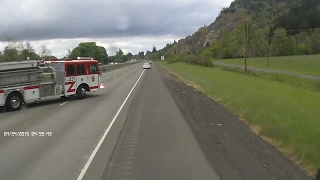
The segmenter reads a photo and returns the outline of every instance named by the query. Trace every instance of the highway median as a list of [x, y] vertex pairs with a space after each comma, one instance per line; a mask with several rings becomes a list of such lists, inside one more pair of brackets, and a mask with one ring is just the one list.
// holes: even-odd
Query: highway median
[[108, 65], [100, 66], [99, 68], [102, 73], [104, 71], [103, 67], [105, 68], [106, 72], [112, 71], [120, 68], [128, 66], [139, 63], [139, 61], [134, 62], [123, 63], [112, 65]]

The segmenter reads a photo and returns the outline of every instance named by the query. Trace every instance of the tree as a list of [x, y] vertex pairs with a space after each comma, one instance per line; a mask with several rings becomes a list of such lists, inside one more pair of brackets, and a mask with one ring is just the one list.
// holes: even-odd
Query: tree
[[124, 62], [128, 60], [128, 57], [125, 55], [124, 54], [123, 50], [119, 48], [117, 52], [116, 51], [115, 60], [118, 62]]
[[52, 57], [51, 53], [51, 49], [50, 51], [46, 46], [47, 45], [43, 45], [42, 44], [41, 49], [40, 55], [41, 59], [48, 60]]
[[174, 40], [173, 44], [177, 44], [176, 40], [174, 38]]
[[7, 45], [4, 48], [3, 54], [2, 56], [2, 60], [3, 62], [18, 61], [19, 59], [19, 51], [18, 51], [16, 42], [11, 38], [7, 38], [6, 41], [7, 41]]
[[139, 60], [140, 59], [144, 59], [145, 57], [145, 53], [142, 51], [138, 53]]
[[20, 59], [23, 60], [27, 60], [29, 56], [29, 59], [36, 60], [40, 59], [40, 56], [37, 54], [36, 53], [30, 42], [26, 41], [26, 43], [24, 44], [21, 43], [19, 46], [20, 55]]
[[104, 63], [108, 60], [108, 56], [107, 52], [105, 48], [101, 46], [97, 46], [96, 43], [97, 42], [81, 42], [80, 44], [71, 51], [70, 58], [75, 59], [78, 57], [91, 57], [99, 61]]
[[40, 56], [37, 54], [29, 41], [24, 42], [26, 43], [14, 41], [12, 38], [7, 38], [7, 45], [5, 46], [1, 55], [0, 61], [4, 62], [17, 61], [23, 61], [28, 59], [29, 58], [31, 60], [36, 60], [40, 59]]
[[67, 54], [63, 57], [65, 58], [70, 58], [71, 56], [72, 50], [68, 48]]
[[287, 35], [286, 30], [282, 28], [280, 28], [275, 31], [275, 32], [270, 45], [270, 51], [273, 56], [284, 56], [293, 54], [294, 50], [293, 49], [292, 43], [290, 39]]
[[116, 56], [120, 56], [124, 55], [124, 54], [121, 48], [120, 47], [116, 53]]
[[152, 52], [152, 53], [156, 53], [157, 52], [157, 48], [154, 46], [153, 45]]
[[95, 59], [96, 59], [104, 64], [107, 64], [108, 62], [107, 63], [108, 59], [108, 55], [106, 50], [103, 46], [99, 46], [96, 48], [95, 57], [94, 55]]
[[126, 56], [127, 56], [128, 59], [131, 59], [133, 56], [131, 52], [128, 52]]

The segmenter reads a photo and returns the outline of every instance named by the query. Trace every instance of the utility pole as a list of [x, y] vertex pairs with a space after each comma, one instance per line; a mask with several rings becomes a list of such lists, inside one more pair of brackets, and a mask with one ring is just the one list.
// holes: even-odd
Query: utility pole
[[270, 45], [270, 31], [268, 35], [268, 40], [267, 53], [267, 62], [268, 68], [270, 63], [269, 64], [269, 59]]
[[244, 53], [245, 68], [245, 72], [247, 72], [247, 50], [248, 38], [249, 34], [248, 25], [248, 20], [244, 20], [243, 22], [242, 20], [242, 29], [243, 41], [244, 45], [243, 43]]
[[[269, 68], [270, 63], [269, 58], [270, 48], [270, 44], [272, 40], [271, 38], [274, 36], [271, 37], [272, 33], [273, 35], [273, 30], [274, 14], [274, 9], [272, 9], [270, 13], [271, 13], [271, 21], [269, 29], [268, 38], [267, 57], [267, 64]], [[275, 6], [274, 5], [274, 2], [273, 1], [269, 1], [271, 2], [271, 7]]]

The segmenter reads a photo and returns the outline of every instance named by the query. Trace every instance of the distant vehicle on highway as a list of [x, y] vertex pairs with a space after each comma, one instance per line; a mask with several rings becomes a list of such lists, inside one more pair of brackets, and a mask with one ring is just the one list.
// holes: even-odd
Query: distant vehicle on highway
[[148, 63], [144, 63], [143, 65], [143, 69], [151, 69], [151, 65]]

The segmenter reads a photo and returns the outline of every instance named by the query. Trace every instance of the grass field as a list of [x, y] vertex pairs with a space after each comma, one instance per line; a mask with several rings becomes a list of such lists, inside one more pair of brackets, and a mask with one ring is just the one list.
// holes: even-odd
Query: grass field
[[[269, 57], [269, 61], [270, 63], [268, 67], [267, 59], [266, 57], [260, 58], [248, 58], [247, 61], [247, 65], [253, 67], [279, 70], [297, 73], [304, 74], [320, 76], [320, 55], [306, 55], [302, 56], [293, 56], [273, 57]], [[226, 59], [224, 60], [216, 60], [214, 61], [230, 64], [243, 65], [244, 67], [244, 59]]]
[[316, 168], [320, 167], [320, 130], [319, 132], [320, 123], [319, 119], [320, 115], [319, 107], [320, 97], [320, 93], [303, 88], [294, 86], [276, 81], [247, 75], [241, 73], [223, 70], [219, 68], [209, 68], [193, 65], [181, 63], [176, 63], [168, 64], [164, 61], [159, 63], [178, 75], [182, 79], [194, 85], [201, 91], [230, 109], [230, 110], [250, 124], [259, 134], [267, 139], [292, 158], [303, 163], [309, 172], [315, 173]]
[[304, 78], [290, 75], [275, 73], [267, 72], [253, 71], [249, 70], [248, 69], [247, 74], [244, 69], [236, 67], [229, 67], [218, 65], [216, 65], [214, 66], [224, 70], [240, 73], [245, 74], [252, 76], [270, 80], [277, 81], [283, 83], [289, 84], [296, 87], [300, 87], [308, 89], [312, 91], [315, 91], [320, 92], [320, 81], [316, 81], [311, 79]]

